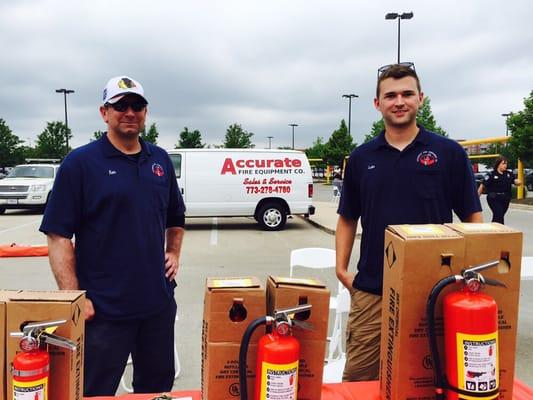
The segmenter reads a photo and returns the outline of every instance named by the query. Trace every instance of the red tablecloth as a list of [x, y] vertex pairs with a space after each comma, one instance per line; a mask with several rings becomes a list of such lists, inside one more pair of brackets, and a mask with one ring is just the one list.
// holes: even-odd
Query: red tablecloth
[[[321, 400], [380, 400], [379, 391], [379, 381], [371, 381], [369, 382], [358, 382], [331, 384], [324, 384], [322, 388]], [[515, 379], [513, 400], [529, 400], [533, 399], [533, 389]], [[152, 398], [156, 395], [138, 394], [131, 394], [115, 397], [92, 397], [91, 400], [104, 400], [108, 399], [119, 400], [147, 400]], [[181, 391], [172, 393], [173, 397], [185, 397], [190, 396], [194, 400], [201, 400], [200, 391]]]

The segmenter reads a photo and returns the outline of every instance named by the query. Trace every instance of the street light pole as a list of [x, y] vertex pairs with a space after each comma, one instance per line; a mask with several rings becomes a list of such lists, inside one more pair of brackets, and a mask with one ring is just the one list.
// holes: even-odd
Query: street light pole
[[348, 98], [349, 100], [349, 122], [348, 127], [349, 133], [351, 136], [351, 102], [353, 98], [358, 98], [359, 96], [355, 94], [345, 94], [341, 96], [344, 98]]
[[63, 93], [64, 95], [64, 103], [65, 119], [65, 123], [66, 149], [66, 153], [68, 153], [69, 144], [68, 141], [68, 124], [67, 103], [67, 94], [75, 93], [74, 92], [74, 90], [72, 90], [63, 88], [61, 89], [56, 89], [56, 93]]
[[506, 118], [506, 136], [508, 136], [508, 119], [510, 115], [511, 117], [512, 113], [513, 112], [508, 112], [510, 113], [502, 113], [501, 115]]
[[293, 123], [288, 125], [292, 127], [292, 149], [296, 148], [295, 147], [294, 142], [294, 128], [299, 125]]
[[397, 62], [399, 65], [400, 61], [400, 20], [403, 19], [412, 19], [415, 13], [411, 12], [407, 12], [409, 13], [387, 13], [385, 17], [385, 19], [390, 20], [398, 19], [398, 48]]
[[273, 138], [273, 136], [269, 136], [267, 137], [269, 141], [269, 149], [271, 149], [271, 141]]

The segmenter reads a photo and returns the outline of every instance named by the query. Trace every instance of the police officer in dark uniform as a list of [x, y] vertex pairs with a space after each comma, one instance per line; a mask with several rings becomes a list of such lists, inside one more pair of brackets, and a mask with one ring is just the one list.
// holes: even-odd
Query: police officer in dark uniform
[[514, 179], [512, 172], [507, 170], [508, 160], [501, 156], [496, 159], [493, 171], [489, 173], [479, 187], [477, 192], [481, 195], [485, 189], [487, 196], [487, 202], [493, 214], [492, 222], [496, 222], [504, 224], [504, 216], [508, 209], [511, 197], [511, 184], [519, 185], [520, 183], [519, 179]]

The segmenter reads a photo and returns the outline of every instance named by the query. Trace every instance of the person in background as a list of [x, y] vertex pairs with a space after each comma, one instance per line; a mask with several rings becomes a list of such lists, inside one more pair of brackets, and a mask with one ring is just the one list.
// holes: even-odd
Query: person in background
[[478, 194], [480, 195], [485, 191], [487, 194], [487, 202], [493, 214], [492, 221], [504, 224], [504, 216], [508, 209], [511, 197], [511, 190], [512, 184], [520, 185], [520, 180], [514, 178], [512, 172], [507, 170], [508, 160], [504, 157], [501, 156], [496, 159], [493, 170], [487, 174], [478, 189]]
[[148, 102], [140, 83], [126, 76], [120, 76], [109, 80], [104, 90], [100, 113], [107, 126], [107, 132], [98, 140], [73, 150], [65, 159], [59, 169], [40, 229], [47, 235], [51, 268], [60, 289], [86, 290], [85, 316], [86, 320], [84, 366], [84, 396], [114, 396], [130, 353], [133, 361], [133, 388], [136, 393], [147, 393], [171, 391], [174, 378], [174, 327], [176, 312], [174, 291], [184, 233], [185, 207], [178, 187], [172, 162], [164, 150], [141, 139], [139, 135], [145, 124]]
[[333, 175], [332, 186], [335, 187], [339, 195], [342, 191], [343, 179], [342, 180], [341, 170], [336, 168]]
[[[343, 189], [338, 209], [339, 216], [336, 231], [336, 274], [341, 283], [351, 291], [351, 307], [347, 328], [346, 362], [343, 377], [344, 381], [376, 380], [379, 376], [379, 370], [384, 234], [386, 226], [396, 224], [440, 224], [452, 222], [452, 211], [456, 213], [463, 222], [482, 222], [481, 207], [477, 193], [471, 165], [464, 150], [457, 142], [428, 131], [416, 123], [416, 116], [424, 98], [418, 77], [411, 62], [380, 67], [374, 103], [375, 107], [382, 115], [386, 129], [374, 139], [357, 147], [350, 155], [345, 171]], [[359, 217], [362, 225], [360, 256], [357, 266], [357, 275], [348, 270]]]

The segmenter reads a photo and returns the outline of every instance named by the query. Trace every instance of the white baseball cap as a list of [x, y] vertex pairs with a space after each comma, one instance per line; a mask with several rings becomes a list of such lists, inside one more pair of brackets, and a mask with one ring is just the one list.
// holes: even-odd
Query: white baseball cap
[[104, 104], [108, 103], [113, 104], [119, 101], [123, 97], [127, 94], [135, 94], [141, 96], [146, 102], [148, 105], [148, 102], [145, 97], [143, 88], [141, 84], [137, 81], [129, 77], [125, 76], [119, 76], [110, 79], [106, 85], [103, 91], [103, 102]]

